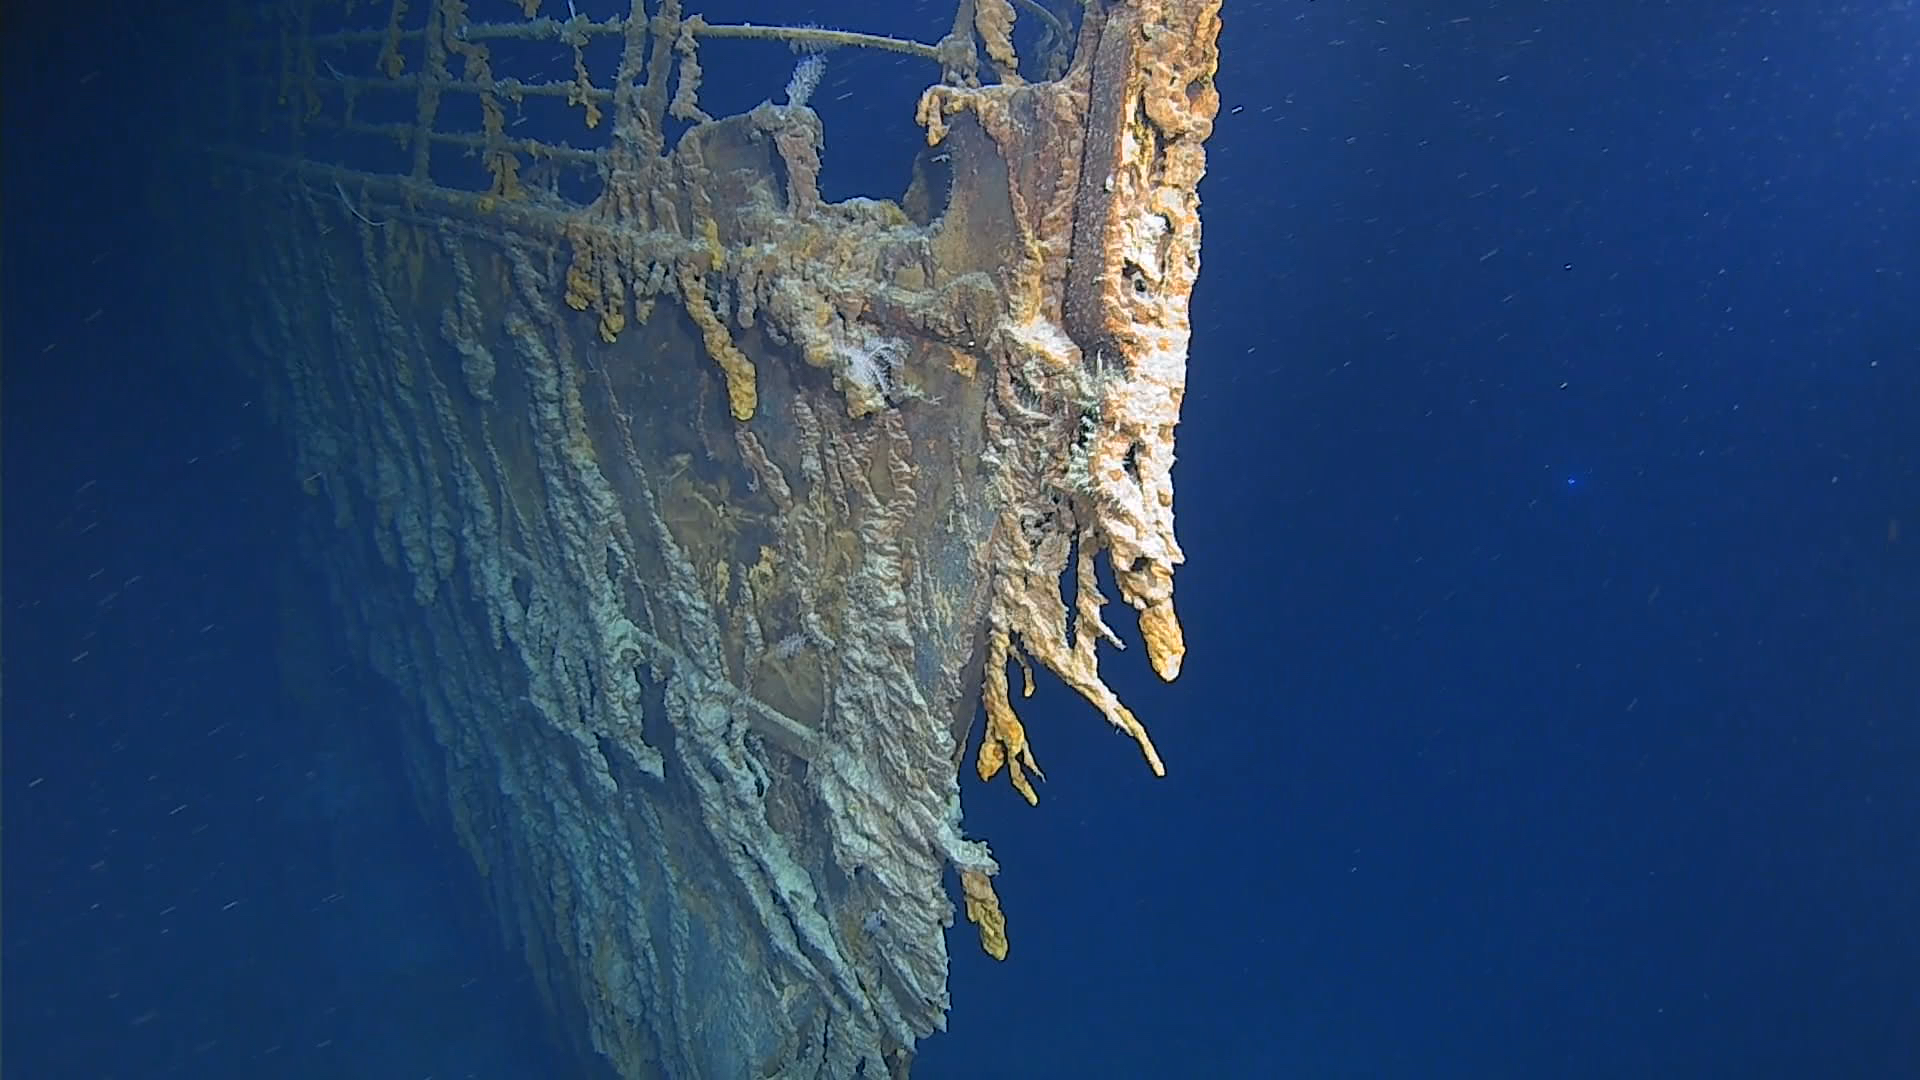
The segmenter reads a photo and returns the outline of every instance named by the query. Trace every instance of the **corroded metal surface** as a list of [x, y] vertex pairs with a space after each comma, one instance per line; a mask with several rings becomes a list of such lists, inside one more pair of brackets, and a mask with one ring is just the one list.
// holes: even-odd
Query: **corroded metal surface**
[[[359, 648], [416, 703], [424, 723], [409, 755], [426, 801], [449, 817], [559, 1018], [621, 1077], [904, 1075], [916, 1041], [943, 1026], [952, 889], [994, 956], [1009, 948], [986, 845], [963, 836], [957, 776], [978, 698], [988, 718], [976, 768], [1033, 798], [1034, 756], [1007, 689], [1007, 662], [1037, 660], [1078, 690], [1162, 768], [1144, 727], [1099, 678], [1095, 647], [1120, 639], [1104, 622], [1093, 562], [1104, 551], [1160, 675], [1176, 676], [1184, 649], [1172, 606], [1172, 438], [1184, 386], [1188, 299], [1198, 266], [1197, 184], [1212, 115], [1218, 1], [1154, 0], [1042, 10], [1048, 53], [1022, 66], [1008, 0], [965, 0], [937, 45], [887, 44], [941, 67], [918, 109], [930, 141], [902, 200], [824, 202], [816, 185], [824, 136], [800, 68], [785, 103], [713, 120], [697, 107], [700, 40], [788, 32], [708, 26], [670, 2], [622, 19], [475, 23], [457, 0], [411, 14], [397, 1], [364, 29], [317, 28], [310, 5], [290, 10], [253, 67], [234, 73], [236, 121], [254, 118], [246, 87], [278, 80], [276, 101], [257, 113], [282, 140], [223, 152], [225, 211], [247, 224], [211, 250], [223, 344], [253, 365], [285, 422], [325, 524], [311, 536]], [[507, 106], [559, 90], [504, 78], [487, 46], [529, 38], [575, 46], [568, 100], [606, 138], [600, 147], [543, 145], [510, 136]], [[406, 161], [389, 171], [314, 149], [324, 126], [403, 143]], [[439, 178], [435, 155], [466, 150], [485, 173], [464, 190]], [[618, 39], [619, 69], [597, 87], [580, 48]], [[442, 98], [477, 99], [479, 131], [446, 131]], [[382, 91], [414, 102], [412, 123], [366, 120]], [[551, 171], [572, 167], [596, 179], [592, 202], [567, 199]]]

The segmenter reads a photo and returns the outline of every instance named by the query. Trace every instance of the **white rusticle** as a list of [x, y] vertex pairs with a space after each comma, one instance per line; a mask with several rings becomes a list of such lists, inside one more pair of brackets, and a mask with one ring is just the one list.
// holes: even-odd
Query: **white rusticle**
[[824, 75], [825, 58], [816, 53], [804, 56], [796, 65], [785, 91], [788, 106], [805, 106]]

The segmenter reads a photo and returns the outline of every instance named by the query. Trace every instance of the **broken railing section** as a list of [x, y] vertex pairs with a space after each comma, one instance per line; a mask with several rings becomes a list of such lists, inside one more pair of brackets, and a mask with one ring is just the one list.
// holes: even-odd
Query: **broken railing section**
[[[651, 23], [650, 55], [640, 63], [642, 37], [630, 36], [612, 96], [615, 134], [603, 170], [605, 191], [568, 231], [574, 254], [567, 276], [567, 304], [597, 314], [600, 335], [611, 344], [633, 316], [644, 322], [658, 294], [673, 292], [699, 329], [708, 354], [724, 378], [732, 416], [749, 422], [757, 409], [756, 369], [735, 342], [729, 324], [750, 328], [759, 312], [782, 337], [795, 342], [806, 364], [834, 372], [854, 416], [871, 414], [893, 398], [890, 373], [909, 343], [861, 323], [876, 279], [864, 264], [896, 264], [911, 251], [873, 260], [874, 241], [805, 261], [834, 272], [805, 274], [791, 253], [843, 248], [850, 229], [897, 249], [921, 242], [925, 232], [891, 203], [860, 199], [826, 205], [817, 190], [823, 129], [805, 100], [819, 77], [820, 51], [845, 46], [877, 48], [938, 62], [947, 85], [979, 86], [977, 34], [1004, 85], [1023, 83], [1012, 43], [1012, 0], [962, 0], [950, 32], [934, 45], [824, 28], [709, 24], [698, 15], [683, 15], [679, 0], [665, 0]], [[782, 106], [768, 102], [742, 116], [718, 122], [746, 124], [750, 137], [771, 143], [785, 178], [784, 205], [759, 236], [724, 230], [712, 212], [711, 192], [721, 189], [706, 159], [709, 140], [697, 130], [663, 154], [665, 119], [715, 124], [699, 106], [699, 41], [712, 37], [781, 40], [809, 56], [796, 71]], [[1049, 68], [1063, 65], [1069, 38], [1060, 18], [1035, 4], [1047, 28], [1042, 37]], [[677, 206], [653, 196], [665, 186], [688, 193], [693, 221], [679, 220]], [[722, 310], [721, 283], [742, 302], [730, 319]], [[666, 94], [668, 70], [674, 71], [672, 98]]]

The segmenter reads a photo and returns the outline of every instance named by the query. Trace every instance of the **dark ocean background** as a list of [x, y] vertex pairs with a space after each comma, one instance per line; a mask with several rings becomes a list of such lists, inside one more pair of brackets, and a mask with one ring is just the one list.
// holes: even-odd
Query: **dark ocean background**
[[[1152, 730], [1170, 772], [1158, 781], [1088, 707], [1047, 678], [1024, 712], [1047, 774], [1039, 807], [965, 776], [968, 830], [994, 844], [1013, 953], [997, 964], [955, 928], [950, 1030], [922, 1044], [916, 1077], [1906, 1078], [1920, 1075], [1920, 3], [1227, 0], [1178, 481], [1179, 604], [1191, 651], [1179, 682], [1161, 686], [1136, 653], [1108, 658], [1107, 675]], [[39, 3], [8, 10], [4, 78], [4, 546], [3, 1047], [6, 1078], [555, 1078], [563, 1064], [521, 959], [502, 948], [465, 857], [416, 811], [391, 734], [402, 705], [326, 632], [324, 585], [290, 557], [301, 479], [250, 387], [176, 333], [155, 173], [212, 71], [225, 17], [217, 6]], [[828, 196], [898, 194], [915, 140], [911, 94], [928, 73], [902, 61], [831, 61], [821, 90]], [[713, 21], [804, 21], [938, 38], [952, 8], [693, 4]], [[735, 111], [780, 91], [790, 59], [740, 50], [708, 61], [709, 112]]]

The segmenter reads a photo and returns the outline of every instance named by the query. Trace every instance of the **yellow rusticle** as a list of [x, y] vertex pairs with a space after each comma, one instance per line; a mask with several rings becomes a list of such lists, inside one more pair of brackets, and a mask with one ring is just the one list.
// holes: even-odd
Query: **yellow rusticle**
[[581, 106], [584, 111], [584, 122], [589, 129], [597, 128], [603, 114], [595, 98], [595, 91], [585, 65], [584, 54], [579, 44], [573, 46], [575, 81], [569, 85], [567, 102], [571, 106]]
[[576, 262], [567, 269], [566, 278], [565, 302], [575, 310], [584, 311], [599, 301], [600, 292], [592, 276]]
[[721, 367], [726, 380], [730, 411], [735, 420], [744, 422], [752, 419], [757, 407], [756, 372], [752, 362], [740, 351], [708, 301], [704, 276], [690, 263], [683, 263], [677, 268], [676, 276], [685, 308], [700, 331], [709, 356]]
[[1008, 952], [1005, 917], [989, 877], [980, 871], [968, 869], [960, 872], [968, 920], [977, 926], [983, 950], [996, 959], [1004, 961]]
[[[1007, 767], [1011, 783], [1030, 805], [1037, 805], [1037, 794], [1024, 772], [1030, 770], [1044, 780], [1044, 774], [1037, 765], [1027, 741], [1024, 728], [1011, 707], [1004, 669], [1012, 651], [1009, 635], [1004, 629], [995, 629], [989, 633], [987, 664], [988, 677], [984, 684], [984, 693], [987, 727], [977, 758], [977, 772], [982, 780], [991, 780], [1003, 766]], [[1029, 671], [1024, 695], [1031, 696], [1033, 685]]]

